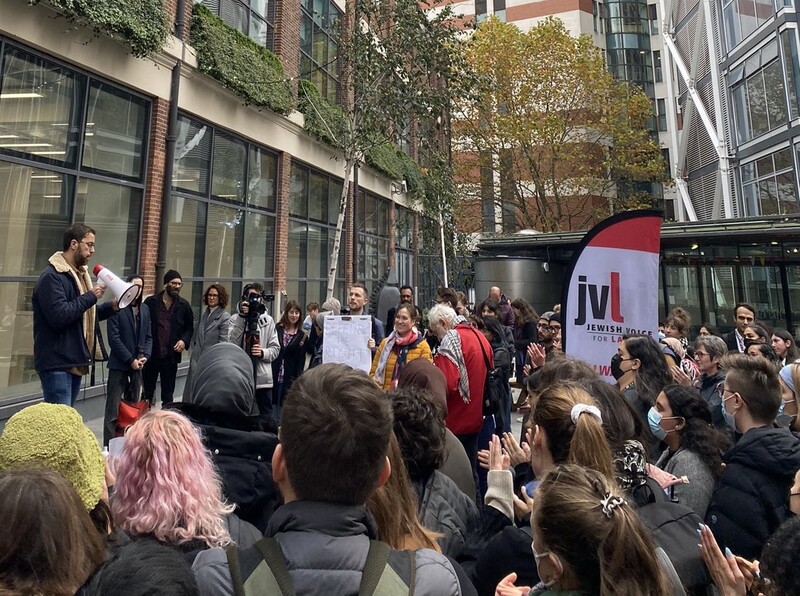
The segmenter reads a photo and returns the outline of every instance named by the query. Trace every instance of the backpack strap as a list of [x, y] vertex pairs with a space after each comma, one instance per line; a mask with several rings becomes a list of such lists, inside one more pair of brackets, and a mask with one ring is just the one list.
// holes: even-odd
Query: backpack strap
[[362, 578], [358, 592], [359, 596], [373, 596], [383, 573], [388, 563], [389, 556], [391, 549], [389, 545], [383, 542], [371, 539], [365, 565], [362, 574]]
[[408, 592], [409, 596], [413, 596], [415, 588], [416, 572], [416, 551], [412, 549], [409, 553], [409, 573]]
[[487, 374], [493, 369], [490, 365], [489, 360], [487, 354], [479, 337], [477, 332], [474, 327], [470, 326], [470, 330], [475, 334], [483, 356], [487, 373]]
[[279, 587], [282, 596], [294, 596], [295, 592], [283, 553], [277, 541], [274, 537], [266, 537], [257, 542], [255, 546], [261, 554]]
[[244, 586], [243, 584], [237, 549], [235, 545], [228, 545], [225, 550], [235, 596], [245, 596]]

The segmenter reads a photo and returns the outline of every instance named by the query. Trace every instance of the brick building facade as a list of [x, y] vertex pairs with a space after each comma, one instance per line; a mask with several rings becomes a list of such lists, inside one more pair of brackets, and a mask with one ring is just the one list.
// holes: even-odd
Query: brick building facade
[[[258, 280], [276, 297], [275, 313], [288, 298], [306, 302], [324, 299], [343, 172], [341, 156], [303, 130], [303, 116], [296, 111], [286, 116], [245, 105], [245, 100], [199, 70], [197, 50], [188, 43], [193, 1], [164, 0], [174, 25], [179, 5], [184, 4], [182, 40], [171, 35], [162, 51], [146, 59], [134, 58], [124, 42], [70, 23], [44, 2], [31, 7], [25, 0], [7, 0], [0, 11], [0, 230], [7, 241], [0, 269], [0, 414], [37, 398], [40, 384], [33, 368], [31, 292], [50, 255], [60, 249], [62, 231], [72, 222], [84, 222], [97, 230], [97, 249], [92, 263], [102, 263], [123, 277], [137, 272], [145, 277], [145, 295], [161, 290], [157, 272], [160, 245], [165, 245], [163, 268], [179, 270], [184, 280], [183, 294], [199, 313], [202, 291], [211, 282], [223, 283], [236, 301], [245, 283]], [[345, 301], [345, 287], [356, 278], [375, 286], [391, 264], [402, 263], [398, 281], [418, 286], [418, 215], [386, 177], [365, 165], [358, 172], [358, 195], [351, 190], [334, 295]], [[203, 3], [227, 23], [276, 54], [294, 91], [299, 77], [312, 80], [329, 99], [336, 99], [336, 70], [329, 59], [337, 51], [327, 30], [344, 11], [344, 1], [327, 0], [324, 10], [309, 0], [269, 3], [246, 0]], [[180, 64], [177, 127], [169, 129], [174, 65]], [[175, 134], [172, 185], [164, 211], [168, 137]], [[411, 223], [408, 234], [399, 239], [393, 228], [398, 218]]]

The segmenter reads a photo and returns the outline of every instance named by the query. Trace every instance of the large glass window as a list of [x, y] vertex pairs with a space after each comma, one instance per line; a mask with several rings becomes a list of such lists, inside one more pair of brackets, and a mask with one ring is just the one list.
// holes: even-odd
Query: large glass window
[[389, 235], [389, 211], [392, 207], [392, 202], [360, 190], [356, 203], [356, 215], [355, 226], [357, 233], [357, 265], [356, 269], [358, 279], [366, 283], [370, 290], [386, 273], [388, 269]]
[[[304, 308], [308, 301], [324, 301], [327, 291], [327, 278], [335, 235], [342, 184], [340, 180], [298, 163], [292, 163], [290, 190], [290, 210], [287, 262], [287, 297], [298, 301]], [[346, 237], [342, 234], [334, 296], [344, 303], [345, 253]]]
[[300, 69], [302, 77], [313, 82], [322, 95], [332, 103], [338, 102], [340, 64], [335, 30], [339, 27], [342, 14], [331, 0], [302, 0], [301, 5], [300, 48]]
[[395, 205], [395, 223], [394, 227], [395, 233], [395, 265], [400, 285], [405, 284], [415, 286], [414, 271], [414, 214], [411, 210]]
[[744, 164], [740, 167], [742, 182], [742, 186], [747, 210], [749, 215], [769, 215], [793, 213], [798, 211], [798, 198], [796, 181], [792, 158], [792, 151], [789, 147], [777, 152]]
[[751, 56], [742, 64], [732, 70], [729, 79], [734, 107], [737, 140], [742, 143], [787, 123], [786, 90], [783, 68], [779, 59], [777, 40], [773, 40]]
[[39, 393], [41, 387], [33, 366], [32, 317], [31, 297], [36, 281], [51, 255], [60, 250], [63, 231], [73, 222], [86, 223], [97, 231], [95, 262], [104, 264], [123, 277], [135, 271], [138, 261], [150, 103], [146, 99], [94, 77], [7, 42], [0, 38], [0, 214], [0, 400]]
[[186, 282], [197, 281], [203, 283], [218, 281], [238, 292], [243, 282], [260, 281], [269, 292], [274, 285], [275, 197], [277, 185], [277, 155], [246, 140], [185, 115], [180, 115], [173, 178], [175, 193], [172, 200], [167, 240], [169, 246], [167, 266], [181, 272]]
[[752, 34], [756, 29], [775, 15], [776, 11], [784, 6], [788, 6], [791, 0], [723, 0], [723, 19], [728, 50], [731, 50]]
[[274, 29], [275, 25], [274, 0], [198, 0], [229, 26], [239, 31], [253, 40], [260, 45], [272, 50], [274, 45]]

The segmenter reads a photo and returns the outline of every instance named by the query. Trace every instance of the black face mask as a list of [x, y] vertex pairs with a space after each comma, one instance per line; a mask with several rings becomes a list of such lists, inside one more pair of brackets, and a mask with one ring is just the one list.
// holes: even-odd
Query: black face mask
[[744, 341], [745, 350], [751, 346], [753, 345], [760, 344], [760, 340], [755, 339], [745, 338]]
[[620, 354], [618, 353], [612, 357], [611, 362], [611, 373], [615, 380], [619, 380], [626, 373], [621, 368], [621, 363], [623, 360]]

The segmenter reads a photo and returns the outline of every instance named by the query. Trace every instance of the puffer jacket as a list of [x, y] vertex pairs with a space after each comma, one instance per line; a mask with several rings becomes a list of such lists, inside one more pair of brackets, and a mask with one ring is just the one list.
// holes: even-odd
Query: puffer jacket
[[464, 494], [452, 480], [438, 471], [434, 471], [426, 480], [412, 479], [418, 496], [420, 521], [428, 529], [444, 535], [438, 540], [443, 554], [449, 557], [458, 558], [464, 550], [467, 542], [467, 536], [480, 526], [480, 515], [474, 502]]
[[[404, 359], [406, 363], [418, 358], [423, 358], [432, 363], [431, 351], [429, 345], [421, 334], [412, 343], [407, 346], [394, 346], [387, 359], [383, 377], [383, 389], [388, 391], [393, 388], [392, 380], [397, 362], [403, 351], [405, 351]], [[382, 353], [387, 344], [388, 338], [384, 338], [381, 342], [374, 356], [370, 371], [370, 377], [374, 375]]]
[[758, 558], [767, 539], [790, 514], [788, 507], [788, 494], [794, 475], [800, 467], [800, 440], [786, 428], [762, 427], [748, 430], [736, 445], [723, 456], [725, 467], [718, 486], [714, 492], [706, 520], [722, 549], [728, 547], [735, 554], [749, 559]]
[[[276, 538], [283, 554], [297, 596], [324, 594], [346, 596], [358, 594], [370, 540], [376, 537], [374, 522], [364, 507], [305, 501], [295, 501], [282, 506], [273, 517], [265, 534]], [[415, 553], [414, 587], [415, 596], [460, 596], [462, 592], [459, 576], [447, 557], [428, 549], [419, 549]], [[193, 568], [201, 596], [234, 596], [234, 591], [225, 551], [221, 549], [209, 549], [199, 554], [194, 561]], [[246, 575], [262, 559], [256, 548], [238, 551], [242, 572]], [[407, 559], [397, 551], [391, 551], [389, 563], [402, 579], [409, 576]]]

